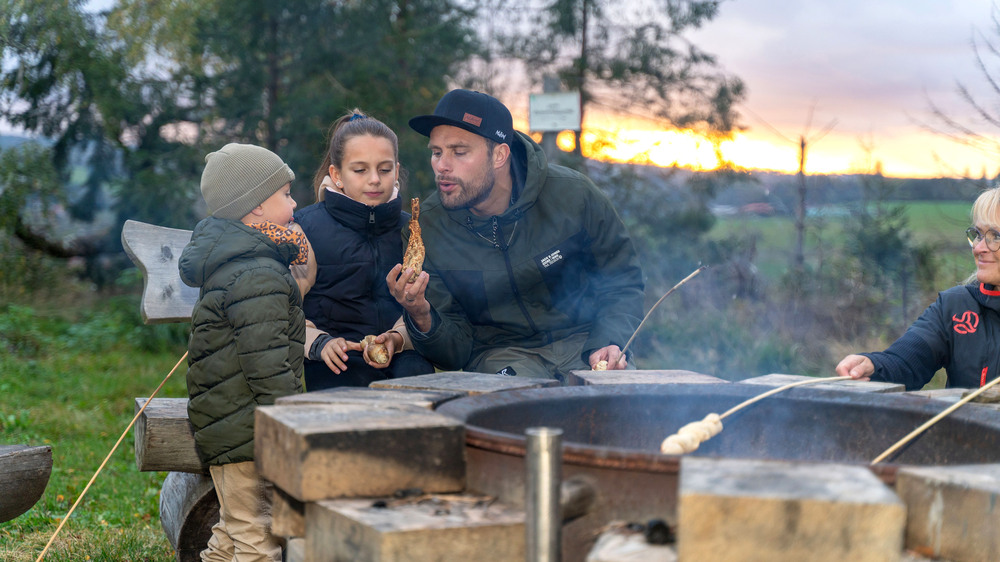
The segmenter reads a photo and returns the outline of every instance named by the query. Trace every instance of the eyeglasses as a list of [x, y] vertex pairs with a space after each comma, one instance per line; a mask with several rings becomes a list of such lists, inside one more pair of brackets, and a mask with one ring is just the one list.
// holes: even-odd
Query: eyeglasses
[[965, 231], [970, 246], [975, 247], [980, 240], [985, 240], [987, 246], [989, 250], [995, 252], [1000, 250], [1000, 234], [995, 230], [988, 230], [985, 234], [975, 227], [971, 227]]

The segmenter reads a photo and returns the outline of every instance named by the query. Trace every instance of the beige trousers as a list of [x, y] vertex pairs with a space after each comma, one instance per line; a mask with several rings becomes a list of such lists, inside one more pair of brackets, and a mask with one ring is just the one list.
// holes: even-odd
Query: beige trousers
[[271, 534], [271, 511], [273, 486], [259, 477], [253, 461], [210, 466], [210, 472], [220, 504], [220, 520], [212, 529], [212, 534], [207, 547], [200, 555], [203, 562], [282, 562], [282, 553], [279, 539]]

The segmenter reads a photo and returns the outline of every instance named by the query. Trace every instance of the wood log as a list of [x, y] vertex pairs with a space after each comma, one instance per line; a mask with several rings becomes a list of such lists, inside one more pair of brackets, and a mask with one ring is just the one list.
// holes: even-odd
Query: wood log
[[[200, 461], [195, 448], [193, 429], [188, 419], [187, 408], [188, 398], [154, 398], [135, 424], [135, 455], [137, 468], [141, 471], [168, 471], [207, 474], [209, 469]], [[135, 411], [138, 412], [146, 402], [146, 398], [138, 396], [135, 400]]]
[[186, 285], [180, 280], [177, 263], [183, 249], [190, 241], [192, 231], [162, 227], [127, 219], [123, 226], [121, 240], [125, 252], [143, 274], [144, 287], [141, 301], [140, 312], [144, 323], [149, 324], [176, 322], [188, 322], [199, 293], [198, 289]]
[[169, 472], [163, 484], [160, 497], [160, 513], [161, 525], [176, 553], [177, 562], [200, 562], [200, 552], [206, 548], [211, 534], [211, 528], [219, 519], [219, 504], [212, 480], [209, 476], [180, 472]]
[[51, 473], [52, 463], [51, 446], [0, 445], [0, 523], [11, 520], [23, 514], [36, 504], [46, 489]]

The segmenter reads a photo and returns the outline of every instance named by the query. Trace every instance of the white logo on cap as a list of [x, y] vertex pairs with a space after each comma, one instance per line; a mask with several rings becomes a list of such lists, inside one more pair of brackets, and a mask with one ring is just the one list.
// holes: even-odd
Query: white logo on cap
[[503, 132], [499, 130], [497, 130], [495, 134], [500, 138], [505, 140], [506, 138], [506, 134]]

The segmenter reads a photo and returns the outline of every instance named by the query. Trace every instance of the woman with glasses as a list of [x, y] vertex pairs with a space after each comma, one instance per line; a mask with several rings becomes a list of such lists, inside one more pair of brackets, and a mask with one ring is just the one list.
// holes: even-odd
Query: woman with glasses
[[977, 198], [972, 207], [972, 226], [966, 232], [976, 264], [976, 274], [965, 284], [941, 292], [937, 298], [896, 342], [884, 351], [849, 355], [836, 366], [836, 374], [857, 379], [901, 383], [909, 390], [921, 389], [941, 367], [947, 369], [947, 387], [979, 387], [1000, 375], [1000, 186], [985, 191]]

